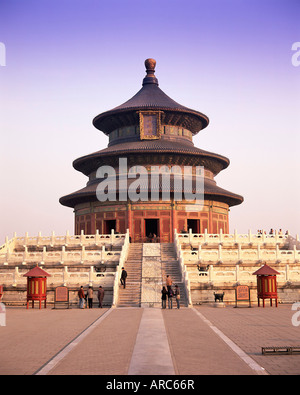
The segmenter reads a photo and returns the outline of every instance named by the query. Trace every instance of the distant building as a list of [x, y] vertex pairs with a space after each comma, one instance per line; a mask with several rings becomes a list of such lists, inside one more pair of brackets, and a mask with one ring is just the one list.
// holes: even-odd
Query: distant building
[[[159, 87], [155, 72], [155, 59], [147, 59], [145, 63], [147, 75], [143, 80], [142, 88], [130, 99], [116, 108], [96, 116], [93, 121], [94, 126], [109, 137], [109, 143], [107, 148], [75, 160], [73, 164], [74, 168], [89, 177], [86, 187], [61, 198], [60, 203], [75, 210], [75, 234], [95, 234], [97, 229], [100, 234], [110, 233], [113, 228], [115, 232], [122, 233], [129, 229], [132, 242], [144, 242], [150, 234], [155, 234], [161, 242], [173, 242], [174, 229], [181, 231], [191, 229], [193, 233], [204, 233], [205, 229], [210, 233], [229, 233], [229, 207], [243, 203], [243, 197], [228, 191], [217, 186], [214, 177], [229, 165], [229, 159], [221, 155], [205, 151], [194, 146], [192, 138], [201, 130], [208, 126], [209, 120], [207, 116], [199, 112], [180, 105], [165, 94]], [[174, 173], [170, 178], [170, 186], [164, 183], [163, 174], [167, 174], [174, 165], [184, 174], [184, 166], [189, 166], [193, 194], [196, 189], [196, 176], [200, 166], [204, 168], [204, 201], [200, 207], [194, 202], [188, 202], [182, 193], [182, 199], [178, 199], [178, 187]], [[100, 201], [97, 196], [97, 189], [100, 183], [115, 192], [115, 199]], [[134, 201], [126, 194], [129, 188], [133, 188], [138, 184], [137, 193], [148, 193], [148, 199]], [[97, 170], [105, 166], [111, 166], [116, 176], [116, 183], [102, 174], [97, 178]], [[139, 170], [138, 166], [145, 168], [147, 173], [139, 178], [130, 178], [130, 174]], [[160, 174], [153, 185], [151, 181], [150, 172], [153, 176], [153, 166], [158, 166]], [[163, 199], [164, 187], [168, 189], [170, 199]], [[126, 165], [126, 169], [120, 168], [120, 157]], [[157, 198], [156, 200], [151, 199], [150, 189]]]

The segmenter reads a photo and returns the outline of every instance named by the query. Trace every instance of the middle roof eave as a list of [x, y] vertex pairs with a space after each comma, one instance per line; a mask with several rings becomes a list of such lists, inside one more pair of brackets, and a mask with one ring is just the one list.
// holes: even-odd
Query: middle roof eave
[[[202, 160], [203, 164], [199, 164], [212, 171], [216, 175], [222, 170], [228, 167], [230, 162], [228, 158], [218, 154], [199, 149], [192, 144], [186, 144], [179, 142], [160, 140], [146, 140], [131, 142], [126, 142], [119, 144], [110, 146], [104, 149], [77, 159], [73, 161], [73, 167], [77, 170], [88, 176], [91, 172], [96, 170], [100, 166], [112, 160], [115, 162], [114, 157], [129, 156], [142, 154], [145, 160], [144, 155], [152, 155], [152, 160], [154, 155], [162, 155], [175, 156], [194, 157]], [[214, 169], [209, 169], [208, 164], [214, 162]], [[161, 164], [165, 164], [163, 160], [161, 160]], [[153, 159], [150, 164], [154, 164]], [[188, 165], [187, 163], [183, 163], [183, 165]]]

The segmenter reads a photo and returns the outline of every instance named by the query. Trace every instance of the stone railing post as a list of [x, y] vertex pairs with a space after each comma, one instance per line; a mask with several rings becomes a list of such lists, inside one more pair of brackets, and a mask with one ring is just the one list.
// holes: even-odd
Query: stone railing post
[[26, 265], [26, 262], [28, 254], [28, 249], [26, 245], [25, 244], [23, 255], [23, 260], [22, 264], [25, 265]]
[[81, 262], [79, 263], [83, 264], [85, 259], [85, 247], [86, 246], [82, 245], [81, 256]]
[[214, 270], [213, 265], [209, 265], [209, 282], [212, 283], [213, 283], [214, 279]]
[[248, 242], [251, 243], [252, 241], [252, 234], [250, 229], [249, 228], [248, 235]]
[[204, 242], [207, 243], [207, 230], [205, 227], [204, 234]]
[[68, 230], [67, 230], [65, 238], [65, 245], [66, 247], [69, 243], [70, 239], [70, 235]]
[[37, 246], [39, 246], [41, 241], [41, 236], [42, 238], [41, 233], [42, 232], [38, 232], [37, 241]]
[[51, 242], [51, 243], [52, 248], [55, 244], [55, 233], [56, 232], [52, 231]]
[[99, 243], [100, 239], [99, 235], [99, 231], [97, 228], [95, 236], [95, 244], [97, 245]]
[[8, 260], [9, 262], [11, 252], [10, 249], [10, 247], [7, 243], [6, 257], [4, 265], [8, 265]]
[[68, 271], [68, 266], [64, 266], [63, 275], [63, 285], [66, 286], [67, 286], [69, 276]]
[[192, 234], [192, 230], [193, 229], [189, 228], [189, 243], [191, 244], [193, 240]]
[[222, 243], [223, 241], [223, 230], [224, 229], [220, 228], [219, 233], [219, 242]]
[[278, 231], [276, 228], [275, 233], [275, 242], [278, 243], [279, 242], [279, 238]]
[[11, 284], [15, 287], [17, 286], [19, 277], [19, 269], [16, 265], [13, 277], [13, 284]]
[[101, 263], [103, 264], [105, 260], [106, 255], [105, 246], [106, 245], [103, 245], [101, 251]]
[[218, 262], [221, 263], [222, 263], [222, 244], [220, 243], [218, 247]]
[[113, 246], [115, 240], [114, 229], [111, 229], [111, 234], [110, 241]]
[[80, 238], [80, 242], [83, 247], [85, 240], [85, 238], [84, 231], [82, 230], [81, 229]]
[[296, 245], [293, 246], [293, 251], [294, 263], [297, 263], [298, 261], [298, 253]]
[[28, 242], [28, 232], [26, 232], [25, 235], [24, 242], [24, 246], [26, 246]]
[[238, 230], [234, 229], [234, 242], [237, 243], [238, 235], [237, 236], [237, 231]]
[[198, 246], [198, 260], [201, 261], [202, 260], [201, 255], [202, 250], [201, 245], [200, 243]]
[[94, 269], [92, 265], [90, 266], [89, 277], [89, 285], [91, 285], [92, 287], [93, 283], [93, 276], [94, 270], [92, 269]]

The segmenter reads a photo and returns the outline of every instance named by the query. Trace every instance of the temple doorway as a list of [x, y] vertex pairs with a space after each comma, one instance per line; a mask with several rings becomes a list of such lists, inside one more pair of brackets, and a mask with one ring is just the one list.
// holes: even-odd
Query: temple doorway
[[152, 233], [152, 237], [154, 235], [159, 236], [159, 219], [145, 219], [145, 237], [148, 238]]
[[187, 222], [188, 233], [190, 228], [192, 231], [192, 233], [200, 233], [200, 220], [198, 219], [188, 219]]
[[116, 220], [105, 220], [104, 223], [104, 234], [110, 234], [112, 229], [116, 232]]

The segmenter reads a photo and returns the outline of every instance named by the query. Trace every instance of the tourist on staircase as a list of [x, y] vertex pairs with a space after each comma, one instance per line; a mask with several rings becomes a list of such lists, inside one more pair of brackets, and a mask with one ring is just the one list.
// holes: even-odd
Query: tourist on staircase
[[122, 271], [120, 281], [123, 286], [124, 290], [126, 287], [126, 283], [127, 273], [125, 269], [123, 268], [125, 267], [122, 267]]
[[172, 280], [170, 276], [169, 275], [165, 276], [167, 277], [166, 280], [166, 284], [168, 292], [169, 292], [170, 289], [172, 285]]

